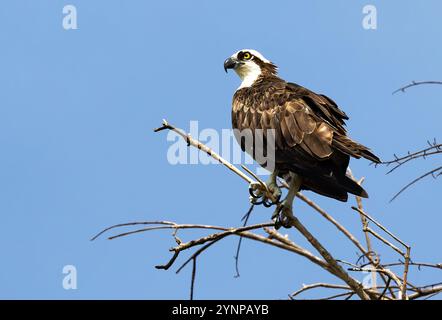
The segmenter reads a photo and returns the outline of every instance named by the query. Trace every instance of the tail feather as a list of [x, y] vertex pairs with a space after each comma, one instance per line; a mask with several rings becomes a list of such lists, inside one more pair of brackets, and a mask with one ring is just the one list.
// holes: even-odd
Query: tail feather
[[361, 151], [361, 156], [376, 163], [380, 163], [381, 161], [381, 159], [374, 154], [367, 148], [363, 147], [366, 149], [362, 150]]
[[377, 156], [370, 151], [370, 149], [361, 144], [358, 143], [345, 136], [335, 136], [333, 140], [333, 146], [342, 152], [346, 154], [355, 158], [359, 158], [362, 157], [368, 160], [372, 161], [376, 163], [380, 163], [381, 161]]
[[339, 184], [348, 192], [352, 194], [360, 197], [367, 198], [369, 197], [367, 192], [355, 181], [349, 177], [348, 176], [344, 176], [338, 180]]
[[356, 182], [352, 179], [346, 176], [336, 177], [325, 176], [307, 177], [303, 177], [302, 188], [304, 189], [313, 191], [321, 195], [329, 197], [341, 201], [346, 202], [348, 198], [348, 193], [364, 198], [368, 198], [368, 193]]

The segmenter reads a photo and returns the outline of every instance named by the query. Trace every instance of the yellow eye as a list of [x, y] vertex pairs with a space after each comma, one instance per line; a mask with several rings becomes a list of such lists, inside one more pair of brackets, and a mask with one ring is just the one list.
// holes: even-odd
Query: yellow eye
[[245, 52], [243, 56], [244, 61], [245, 60], [249, 60], [252, 56], [249, 52]]

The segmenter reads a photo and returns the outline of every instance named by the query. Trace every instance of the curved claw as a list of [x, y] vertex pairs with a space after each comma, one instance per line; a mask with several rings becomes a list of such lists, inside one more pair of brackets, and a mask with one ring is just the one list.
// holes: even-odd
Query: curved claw
[[[269, 184], [267, 185], [268, 191], [272, 193], [273, 198], [275, 198], [275, 201], [270, 200], [267, 196], [266, 191], [265, 193], [262, 189], [262, 185], [258, 183], [251, 183], [249, 186], [250, 201], [254, 204], [262, 204], [266, 207], [270, 207], [278, 204], [281, 197], [281, 192], [279, 188], [273, 184]], [[261, 199], [260, 201], [256, 201], [256, 199]]]
[[275, 229], [277, 230], [281, 228], [281, 226], [287, 229], [289, 229], [291, 226], [287, 218], [279, 216], [278, 217], [275, 222]]
[[[252, 188], [254, 187], [249, 187], [250, 200], [253, 204], [258, 205], [262, 204], [267, 208], [278, 204], [281, 196], [282, 195], [278, 194], [275, 202], [269, 199], [265, 194], [261, 194], [259, 190], [255, 193], [255, 190]], [[262, 199], [260, 200], [257, 199]]]
[[[254, 192], [255, 192], [255, 189], [251, 186], [249, 186], [249, 192], [250, 196], [256, 199], [258, 199], [262, 197], [263, 196], [258, 193], [256, 195]], [[260, 191], [258, 190], [256, 190], [258, 192]]]
[[250, 197], [250, 202], [255, 205], [260, 205], [264, 203], [264, 200], [263, 199], [259, 200], [258, 200], [259, 198]]
[[264, 207], [268, 208], [275, 204], [276, 203], [274, 203], [270, 200], [266, 198], [265, 201], [264, 199], [262, 205], [263, 203]]
[[285, 228], [289, 228], [291, 227], [290, 222], [290, 217], [294, 215], [293, 214], [291, 205], [286, 202], [286, 200], [283, 201], [283, 202], [278, 205], [274, 212], [271, 219], [275, 219], [275, 229], [277, 230], [282, 226]]
[[268, 208], [269, 207], [273, 206], [274, 205], [278, 205], [279, 201], [281, 197], [281, 194], [278, 194], [276, 197], [275, 203], [271, 200], [267, 198], [264, 200], [263, 205]]

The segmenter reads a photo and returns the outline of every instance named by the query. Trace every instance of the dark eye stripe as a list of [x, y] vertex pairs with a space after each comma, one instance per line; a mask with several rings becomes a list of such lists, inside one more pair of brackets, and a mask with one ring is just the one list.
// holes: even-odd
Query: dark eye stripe
[[[253, 56], [250, 52], [246, 51], [242, 51], [238, 53], [238, 59], [241, 60], [250, 60]], [[247, 58], [244, 56], [248, 56]]]

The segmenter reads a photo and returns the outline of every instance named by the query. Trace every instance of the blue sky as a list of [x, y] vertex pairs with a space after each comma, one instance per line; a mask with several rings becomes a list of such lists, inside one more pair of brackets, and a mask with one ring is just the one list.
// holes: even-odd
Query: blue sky
[[[202, 1], [19, 1], [4, 2], [0, 14], [0, 38], [2, 42], [0, 85], [0, 248], [2, 259], [0, 266], [0, 298], [111, 299], [188, 299], [190, 268], [179, 274], [157, 270], [153, 267], [170, 259], [168, 249], [174, 244], [169, 232], [142, 234], [113, 241], [89, 239], [102, 228], [116, 223], [143, 220], [170, 220], [182, 223], [197, 223], [237, 226], [248, 207], [247, 185], [220, 165], [169, 165], [166, 155], [169, 145], [165, 133], [154, 134], [151, 129], [160, 126], [162, 117], [187, 130], [191, 120], [198, 120], [200, 128], [230, 129], [230, 101], [239, 80], [233, 73], [225, 74], [222, 67], [224, 59], [240, 48], [255, 48], [278, 65], [282, 77], [332, 97], [349, 116], [348, 129], [353, 138], [369, 146], [383, 159], [425, 146], [426, 139], [441, 138], [440, 126], [442, 89], [434, 86], [416, 87], [403, 94], [391, 95], [392, 91], [413, 80], [442, 80], [442, 52], [440, 20], [442, 5], [441, 1], [276, 1], [272, 2]], [[243, 242], [240, 279], [233, 278], [236, 240], [232, 238], [219, 243], [199, 259], [195, 298], [285, 298], [304, 283], [336, 280], [301, 258], [249, 241]], [[407, 182], [436, 164], [435, 159], [413, 163], [388, 176], [384, 167], [375, 168], [362, 160], [351, 162], [353, 173], [366, 177], [365, 186], [371, 196], [365, 203], [365, 209], [412, 246], [414, 261], [441, 262], [440, 239], [440, 181], [425, 180], [390, 204], [390, 197]], [[355, 250], [314, 212], [298, 201], [294, 212], [327, 246], [332, 253], [345, 260], [356, 260]], [[354, 200], [344, 203], [306, 193], [360, 237], [359, 217], [350, 208]], [[362, 9], [365, 4], [375, 4], [378, 12], [378, 30], [364, 30]], [[62, 286], [64, 265], [75, 265], [78, 272], [78, 289], [65, 291]], [[62, 8], [68, 4], [74, 5], [78, 12], [78, 30], [64, 30]], [[442, 281], [441, 273], [413, 271], [412, 278], [416, 285]], [[272, 211], [258, 208], [251, 219], [252, 223], [267, 221]], [[289, 230], [290, 237], [301, 244], [306, 244], [295, 231]], [[196, 237], [196, 233], [180, 233], [184, 241]]]

